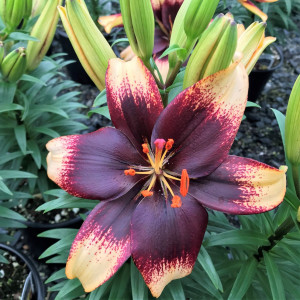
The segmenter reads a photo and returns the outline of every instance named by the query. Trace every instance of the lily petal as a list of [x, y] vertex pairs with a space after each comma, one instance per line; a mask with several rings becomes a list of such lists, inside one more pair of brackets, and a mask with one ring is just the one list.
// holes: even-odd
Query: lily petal
[[233, 142], [241, 121], [247, 100], [248, 86], [248, 78], [244, 66], [240, 63], [236, 62], [226, 69], [203, 79], [179, 94], [167, 107], [162, 113], [157, 122], [153, 130], [152, 139], [152, 144], [157, 138], [172, 139], [175, 141], [174, 147], [175, 154], [170, 161], [169, 169], [181, 175], [181, 169], [187, 169], [188, 173], [191, 178], [205, 176], [209, 174], [217, 168], [227, 156], [230, 148]]
[[131, 140], [138, 150], [143, 151], [141, 146], [145, 139], [150, 140], [152, 130], [155, 123], [163, 108], [161, 97], [155, 81], [150, 72], [139, 58], [135, 57], [130, 62], [125, 62], [119, 59], [113, 59], [109, 61], [109, 65], [107, 70], [106, 79], [107, 101], [112, 121], [116, 128], [125, 133], [127, 137]]
[[[239, 3], [247, 9], [254, 14], [258, 16], [262, 19], [263, 22], [266, 22], [268, 18], [268, 16], [257, 7], [254, 3], [249, 0], [238, 0]], [[259, 2], [267, 2], [265, 1], [256, 1]], [[266, 1], [269, 2], [274, 2], [272, 1]]]
[[133, 164], [138, 165], [146, 163], [124, 134], [116, 129], [107, 127], [89, 134], [65, 136], [51, 140], [46, 146], [49, 152], [47, 157], [48, 169], [48, 177], [69, 193], [75, 196], [89, 199], [106, 200], [118, 197], [124, 194], [134, 186], [136, 182], [140, 180], [141, 176], [125, 176], [123, 171]]
[[128, 193], [115, 201], [103, 202], [97, 205], [90, 214], [83, 224], [76, 237], [72, 245], [66, 267], [66, 274], [69, 279], [78, 278], [81, 282], [86, 292], [92, 291], [111, 277], [122, 265], [130, 256], [130, 219], [135, 208], [139, 200], [135, 198], [141, 187], [138, 185]]
[[260, 213], [271, 210], [280, 204], [284, 198], [286, 187], [286, 181], [285, 170], [280, 170], [251, 159], [234, 156], [229, 156], [215, 171], [208, 176], [195, 181], [190, 181], [189, 193], [199, 201], [203, 205], [209, 208], [233, 214], [247, 214]]
[[104, 27], [105, 32], [109, 34], [114, 27], [119, 27], [123, 26], [123, 22], [121, 13], [119, 13], [117, 14], [105, 16], [100, 16], [98, 19], [98, 23], [102, 26]]
[[[153, 196], [145, 198], [138, 206], [134, 212], [131, 223], [131, 240], [132, 256], [137, 267], [141, 273], [146, 283], [154, 297], [159, 297], [165, 286], [172, 280], [184, 277], [191, 273], [200, 248], [207, 224], [208, 219], [206, 210], [192, 197], [188, 195], [182, 199], [182, 206], [179, 208], [171, 208], [171, 195], [167, 201], [158, 190], [154, 192]], [[179, 189], [174, 185], [174, 191], [179, 193]]]

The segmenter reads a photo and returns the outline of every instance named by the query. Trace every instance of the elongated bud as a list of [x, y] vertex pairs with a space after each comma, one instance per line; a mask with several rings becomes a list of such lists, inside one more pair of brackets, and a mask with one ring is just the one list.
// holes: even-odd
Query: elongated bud
[[[187, 36], [184, 30], [184, 22], [185, 16], [189, 7], [191, 0], [184, 0], [184, 1], [179, 10], [174, 21], [174, 22], [171, 34], [170, 42], [170, 46], [176, 45], [180, 47], [180, 48], [184, 48], [186, 45], [187, 40]], [[177, 61], [179, 60], [183, 61], [186, 57], [180, 57], [178, 52], [173, 52], [168, 55], [169, 67], [172, 70], [175, 66]], [[195, 45], [193, 44], [192, 43], [191, 48]], [[189, 50], [187, 50], [188, 54]]]
[[90, 15], [83, 0], [66, 0], [66, 7], [58, 7], [59, 11], [64, 27], [72, 45], [83, 67], [91, 79], [100, 90], [105, 89], [105, 75], [108, 64], [108, 60], [116, 57], [110, 46], [95, 24]]
[[126, 34], [129, 40], [130, 45], [135, 54], [141, 58], [145, 62], [149, 62], [149, 60], [152, 55], [154, 44], [154, 29], [155, 25], [154, 20], [154, 16], [150, 0], [120, 0], [120, 4], [123, 21]]
[[189, 60], [186, 68], [183, 86], [185, 88], [190, 86], [202, 79], [221, 70], [226, 69], [232, 61], [237, 45], [237, 28], [236, 23], [232, 20], [231, 16], [221, 14], [215, 18], [215, 19], [205, 32], [202, 35]]
[[237, 51], [242, 52], [243, 54], [242, 62], [244, 63], [247, 72], [249, 75], [260, 56], [267, 46], [274, 42], [277, 39], [273, 37], [265, 37], [265, 33], [266, 23], [253, 22], [246, 30], [242, 31], [238, 39]]
[[28, 71], [32, 71], [38, 66], [48, 50], [52, 42], [55, 32], [58, 20], [59, 15], [57, 10], [57, 6], [61, 4], [62, 0], [48, 0], [48, 1], [37, 21], [34, 26], [31, 32], [31, 36], [35, 37], [39, 40], [38, 42], [34, 41], [29, 41], [27, 48], [27, 56], [28, 54], [27, 61], [28, 65], [27, 67]]
[[214, 14], [218, 4], [220, 0], [192, 0], [184, 18], [184, 29], [186, 34], [188, 38], [192, 40], [198, 38], [207, 27], [211, 20]]
[[[257, 50], [261, 44], [261, 43], [264, 39], [264, 34], [266, 26], [266, 23], [253, 22], [242, 34], [241, 34], [238, 40], [238, 42], [237, 51], [243, 53], [242, 63], [243, 63], [247, 71], [247, 66], [249, 66], [253, 64], [254, 63], [250, 61], [254, 59], [254, 54]], [[251, 70], [250, 69], [248, 74], [249, 74]]]
[[32, 7], [32, 0], [24, 0], [24, 19], [29, 19], [30, 15], [31, 17]]
[[293, 87], [289, 100], [287, 108], [285, 126], [285, 145], [286, 155], [289, 161], [294, 165], [299, 166], [300, 164], [300, 129], [299, 131], [300, 125], [300, 77], [299, 75]]
[[5, 80], [10, 82], [14, 82], [16, 81], [25, 73], [26, 69], [26, 59], [25, 48], [21, 47], [15, 50], [14, 50], [7, 55], [4, 59], [1, 65], [1, 68], [2, 74]]
[[38, 15], [40, 15], [46, 5], [48, 1], [46, 0], [33, 0], [32, 4], [32, 8], [31, 15], [32, 18]]
[[2, 20], [7, 28], [8, 33], [9, 32], [14, 31], [20, 24], [24, 16], [25, 12], [25, 1], [23, 0], [1, 0], [0, 7], [0, 15]]

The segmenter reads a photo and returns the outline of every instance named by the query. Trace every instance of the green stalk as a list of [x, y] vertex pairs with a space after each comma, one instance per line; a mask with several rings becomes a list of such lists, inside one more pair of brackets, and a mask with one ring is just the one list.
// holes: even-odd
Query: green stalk
[[296, 193], [299, 199], [300, 199], [300, 183], [299, 170], [299, 166], [293, 164], [292, 167], [292, 173], [295, 187]]

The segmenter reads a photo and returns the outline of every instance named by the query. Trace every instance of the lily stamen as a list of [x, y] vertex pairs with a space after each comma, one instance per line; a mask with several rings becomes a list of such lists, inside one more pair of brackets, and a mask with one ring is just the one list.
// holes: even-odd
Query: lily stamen
[[164, 160], [165, 157], [167, 153], [172, 147], [174, 143], [174, 140], [172, 139], [168, 139], [168, 141], [167, 141], [165, 146], [165, 150], [161, 158], [160, 162], [159, 167], [162, 168]]
[[147, 143], [143, 143], [145, 144], [142, 144], [143, 152], [144, 153], [146, 154], [150, 163], [153, 168], [155, 168], [155, 165], [151, 156], [150, 155], [149, 145]]
[[186, 169], [183, 169], [182, 172], [180, 183], [180, 191], [181, 195], [185, 197], [187, 195], [189, 187], [189, 177]]
[[140, 193], [145, 197], [152, 196], [153, 194], [153, 192], [151, 190], [154, 185], [156, 181], [156, 177], [157, 176], [153, 175], [150, 182], [149, 187], [146, 189], [148, 190], [144, 190]]
[[181, 179], [168, 174], [169, 173], [163, 172], [163, 176], [168, 178], [171, 179], [179, 181], [181, 181]]

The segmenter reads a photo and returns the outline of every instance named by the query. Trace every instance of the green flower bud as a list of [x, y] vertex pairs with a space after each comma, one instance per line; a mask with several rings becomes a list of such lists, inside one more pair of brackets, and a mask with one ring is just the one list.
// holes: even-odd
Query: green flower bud
[[28, 41], [27, 52], [27, 67], [28, 71], [32, 71], [38, 66], [48, 50], [52, 42], [55, 32], [58, 20], [59, 14], [57, 10], [57, 6], [61, 4], [62, 0], [48, 0], [48, 1], [41, 14], [31, 31], [31, 36], [36, 37], [40, 42], [32, 41]]
[[215, 19], [205, 32], [201, 36], [189, 60], [186, 68], [183, 86], [185, 88], [189, 87], [203, 78], [215, 73], [228, 67], [232, 61], [237, 45], [237, 28], [236, 24], [232, 19], [230, 15], [225, 16], [221, 14], [215, 18]]
[[206, 29], [212, 18], [219, 2], [219, 0], [192, 0], [184, 18], [184, 29], [187, 36], [191, 41], [199, 37], [205, 29]]
[[120, 0], [120, 4], [123, 21], [126, 34], [129, 40], [130, 45], [134, 53], [142, 59], [143, 61], [148, 63], [153, 51], [154, 43], [154, 31], [155, 25], [154, 20], [154, 16], [150, 0]]
[[30, 15], [31, 17], [32, 7], [32, 0], [24, 0], [25, 5], [24, 14], [24, 19], [27, 19], [25, 20], [29, 19]]
[[300, 129], [299, 131], [300, 125], [300, 77], [299, 75], [293, 87], [289, 100], [287, 108], [285, 126], [285, 143], [286, 157], [293, 165], [298, 166], [300, 165]]
[[7, 31], [10, 32], [14, 31], [20, 24], [24, 16], [25, 12], [25, 1], [23, 0], [2, 0], [0, 4], [0, 16], [7, 28]]
[[66, 0], [66, 7], [60, 7], [58, 8], [65, 30], [80, 61], [85, 70], [91, 79], [100, 90], [105, 89], [105, 75], [108, 64], [108, 60], [116, 57], [110, 46], [95, 24], [89, 13], [83, 0]]
[[41, 14], [41, 13], [48, 1], [46, 0], [33, 0], [32, 5], [31, 17], [33, 18], [34, 17]]
[[25, 48], [21, 47], [15, 50], [14, 50], [7, 55], [4, 59], [1, 65], [1, 68], [2, 74], [5, 80], [9, 82], [14, 82], [18, 80], [25, 72], [26, 70], [26, 57]]

